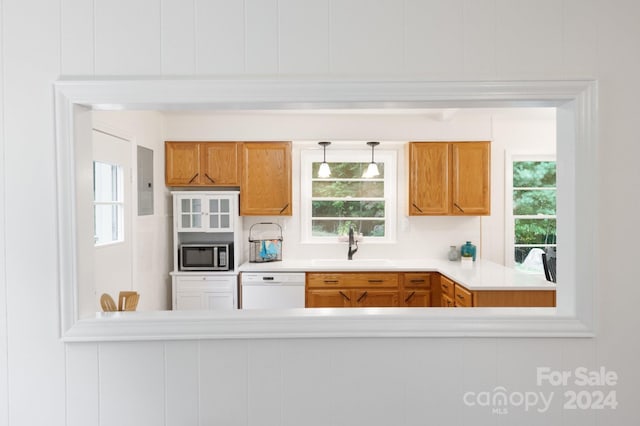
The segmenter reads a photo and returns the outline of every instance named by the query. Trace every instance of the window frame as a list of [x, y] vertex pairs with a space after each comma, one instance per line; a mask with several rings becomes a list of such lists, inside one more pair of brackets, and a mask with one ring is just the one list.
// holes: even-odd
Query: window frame
[[[363, 242], [374, 244], [395, 243], [397, 234], [397, 154], [395, 150], [376, 148], [375, 153], [375, 159], [377, 164], [383, 163], [385, 172], [384, 183], [385, 221], [385, 237], [363, 237]], [[334, 244], [338, 242], [338, 237], [318, 237], [312, 235], [312, 175], [312, 164], [323, 160], [323, 150], [308, 148], [303, 148], [300, 155], [300, 163], [301, 175], [300, 180], [301, 244]], [[348, 161], [328, 161], [328, 163], [335, 162], [358, 162], [367, 163], [371, 162], [370, 151], [363, 149], [357, 150], [351, 145], [346, 149], [331, 149], [331, 160], [350, 160]]]
[[[397, 337], [594, 337], [596, 330], [596, 294], [598, 286], [599, 210], [597, 199], [600, 142], [598, 138], [598, 82], [594, 79], [518, 81], [320, 80], [264, 79], [163, 79], [119, 80], [62, 80], [54, 83], [55, 101], [58, 262], [60, 336], [66, 342], [131, 341], [198, 339]], [[557, 270], [563, 281], [557, 292], [557, 308], [524, 309], [492, 308], [413, 310], [405, 308], [343, 310], [335, 309], [246, 312], [242, 314], [206, 312], [138, 312], [135, 316], [121, 313], [103, 318], [78, 319], [78, 284], [87, 275], [80, 267], [78, 233], [85, 230], [79, 203], [85, 200], [86, 165], [76, 159], [85, 157], [91, 128], [91, 110], [111, 110], [283, 109], [430, 108], [529, 107], [533, 106], [557, 107], [557, 164], [562, 173], [558, 178], [558, 191], [567, 194], [558, 199], [559, 243], [567, 249]]]
[[[507, 151], [505, 157], [505, 241], [504, 264], [508, 267], [515, 267], [514, 251], [516, 246], [515, 241], [515, 218], [523, 215], [513, 215], [513, 164], [517, 161], [552, 161], [556, 162], [556, 169], [558, 162], [555, 154], [549, 153], [515, 153]], [[556, 215], [545, 215], [533, 217], [533, 219], [555, 219], [557, 224], [557, 204], [556, 207]], [[558, 181], [556, 174], [556, 184], [554, 188], [557, 195]], [[548, 246], [557, 247], [557, 242]], [[534, 246], [541, 246], [545, 244], [538, 244]], [[545, 273], [542, 270], [541, 274]]]

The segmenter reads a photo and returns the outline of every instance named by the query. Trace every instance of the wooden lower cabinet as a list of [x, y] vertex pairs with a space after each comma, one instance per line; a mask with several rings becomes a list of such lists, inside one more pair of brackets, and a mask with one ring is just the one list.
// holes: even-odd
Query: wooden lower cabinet
[[330, 308], [348, 307], [352, 307], [352, 296], [350, 290], [324, 289], [310, 289], [306, 291], [306, 299], [305, 303], [306, 307], [332, 307]]
[[360, 290], [352, 290], [352, 307], [399, 307], [399, 292], [396, 290], [363, 289], [362, 289]]
[[309, 272], [306, 276], [306, 308], [328, 307], [332, 308], [345, 307], [555, 307], [555, 290], [513, 290], [501, 291], [493, 290], [473, 291], [436, 272]]
[[492, 290], [472, 291], [440, 274], [440, 288], [441, 292], [440, 307], [556, 307], [555, 290], [504, 290], [506, 291]]
[[432, 306], [432, 298], [431, 283], [432, 273], [402, 273], [401, 298], [402, 301], [401, 306], [408, 307], [428, 307]]
[[555, 290], [522, 290], [518, 291], [473, 291], [474, 307], [556, 307], [556, 294]]
[[456, 283], [454, 287], [454, 301], [455, 307], [474, 307], [473, 298], [473, 294], [468, 290], [464, 287]]
[[400, 296], [398, 274], [385, 272], [375, 273], [361, 273], [351, 272], [339, 273], [330, 272], [326, 273], [307, 273], [306, 282], [306, 301], [305, 306], [308, 308], [329, 307], [400, 307]]
[[439, 290], [441, 294], [440, 301], [440, 307], [455, 307], [454, 299], [454, 295], [455, 283], [451, 280], [443, 275], [439, 275]]

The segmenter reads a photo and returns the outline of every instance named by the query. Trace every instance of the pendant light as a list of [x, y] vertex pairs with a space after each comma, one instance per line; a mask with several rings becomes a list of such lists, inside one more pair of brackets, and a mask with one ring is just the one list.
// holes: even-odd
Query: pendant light
[[380, 175], [377, 165], [374, 160], [374, 149], [376, 146], [380, 144], [380, 142], [376, 142], [372, 141], [371, 142], [367, 142], [367, 145], [371, 146], [372, 152], [372, 159], [362, 177], [365, 178], [371, 178], [376, 177]]
[[331, 171], [329, 166], [327, 162], [326, 161], [326, 147], [332, 143], [327, 141], [322, 141], [317, 143], [323, 147], [323, 161], [320, 165], [318, 172], [318, 177], [321, 178], [327, 178], [331, 176]]

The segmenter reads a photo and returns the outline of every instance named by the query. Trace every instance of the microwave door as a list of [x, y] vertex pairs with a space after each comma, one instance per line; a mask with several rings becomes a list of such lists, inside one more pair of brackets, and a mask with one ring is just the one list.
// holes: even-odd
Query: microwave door
[[211, 250], [207, 248], [197, 247], [184, 247], [184, 265], [185, 269], [190, 270], [205, 270], [210, 268], [214, 261], [211, 257]]

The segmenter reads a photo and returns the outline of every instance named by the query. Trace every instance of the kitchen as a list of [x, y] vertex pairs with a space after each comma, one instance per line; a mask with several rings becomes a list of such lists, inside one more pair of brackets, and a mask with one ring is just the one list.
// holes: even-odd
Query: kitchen
[[[242, 216], [240, 264], [248, 261], [248, 241], [251, 226], [261, 222], [275, 222], [283, 228], [282, 261], [268, 265], [268, 270], [301, 262], [312, 259], [347, 259], [347, 244], [343, 242], [308, 242], [304, 235], [301, 198], [301, 160], [305, 152], [321, 153], [322, 149], [316, 144], [320, 140], [333, 140], [326, 154], [333, 161], [338, 161], [342, 152], [359, 150], [368, 163], [371, 151], [364, 141], [374, 139], [383, 142], [376, 149], [376, 155], [393, 152], [397, 162], [395, 201], [396, 226], [395, 243], [362, 242], [354, 259], [389, 259], [397, 261], [411, 259], [446, 259], [449, 247], [471, 241], [477, 244], [479, 261], [486, 260], [500, 264], [505, 263], [505, 172], [506, 155], [517, 153], [553, 154], [555, 150], [555, 108], [522, 108], [518, 109], [453, 109], [400, 111], [378, 110], [349, 111], [325, 110], [310, 112], [293, 111], [191, 112], [93, 112], [95, 126], [115, 132], [119, 130], [154, 151], [154, 215], [133, 217], [136, 229], [132, 281], [126, 289], [138, 290], [142, 295], [138, 310], [169, 310], [172, 304], [170, 273], [177, 258], [173, 245], [170, 189], [164, 185], [164, 141], [229, 141], [292, 140], [292, 173], [293, 215], [284, 217], [262, 216]], [[462, 217], [440, 216], [407, 216], [406, 140], [446, 141], [491, 140], [491, 215]], [[83, 315], [90, 315], [95, 311], [97, 290], [93, 294], [81, 288], [80, 293], [87, 306]], [[321, 269], [316, 262], [316, 270], [344, 270], [344, 265], [322, 265]], [[244, 268], [255, 271], [258, 265], [247, 263]], [[372, 270], [370, 264], [361, 265], [357, 269]]]

